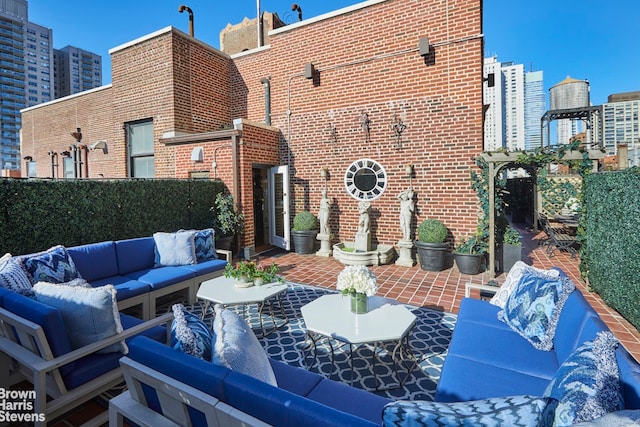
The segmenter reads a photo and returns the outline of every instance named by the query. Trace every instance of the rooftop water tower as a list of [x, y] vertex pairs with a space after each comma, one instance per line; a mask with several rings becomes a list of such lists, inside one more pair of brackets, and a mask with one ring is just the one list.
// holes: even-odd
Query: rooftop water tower
[[[586, 80], [580, 80], [574, 79], [568, 76], [567, 78], [549, 89], [550, 95], [550, 110], [561, 110], [578, 109], [590, 106], [590, 93], [589, 82]], [[576, 119], [563, 119], [557, 121], [557, 144], [568, 144], [572, 137], [583, 131], [582, 120]]]

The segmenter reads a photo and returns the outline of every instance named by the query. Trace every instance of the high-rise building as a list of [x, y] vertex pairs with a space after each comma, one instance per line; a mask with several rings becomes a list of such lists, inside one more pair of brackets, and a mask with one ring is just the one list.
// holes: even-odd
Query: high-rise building
[[542, 145], [541, 120], [546, 111], [546, 100], [543, 79], [543, 71], [531, 71], [525, 73], [525, 101], [524, 105], [525, 109], [525, 150], [532, 150]]
[[52, 40], [53, 38], [52, 30], [34, 23], [27, 22], [24, 38], [26, 95], [26, 106], [28, 107], [50, 101], [54, 98], [54, 69], [53, 64], [54, 52]]
[[[65, 79], [61, 97], [97, 87], [102, 84], [102, 61], [99, 55], [69, 46], [58, 51], [53, 49], [53, 33], [52, 29], [28, 21], [28, 0], [1, 0], [0, 6], [0, 169], [21, 169], [20, 147], [21, 109], [50, 101], [58, 97], [55, 91], [57, 84], [56, 68], [63, 70]], [[57, 64], [54, 60], [54, 52], [62, 52]]]
[[0, 106], [1, 110], [0, 119], [0, 169], [20, 169], [20, 147], [19, 130], [21, 126], [20, 110], [25, 107], [25, 53], [24, 38], [27, 21], [27, 0], [8, 0], [0, 3], [0, 31], [2, 35], [0, 39], [0, 78], [3, 82], [0, 92]]
[[98, 87], [102, 85], [102, 60], [100, 55], [72, 46], [67, 46], [61, 49], [56, 49], [54, 53], [55, 59], [55, 98], [59, 98]]
[[603, 119], [604, 123], [603, 130], [603, 137], [606, 151], [608, 155], [613, 155], [617, 154], [617, 148], [619, 144], [627, 144], [629, 157], [629, 166], [640, 166], [640, 92], [629, 92], [627, 93], [609, 95], [607, 103], [603, 104]]
[[484, 103], [486, 107], [484, 129], [484, 150], [493, 152], [501, 147], [512, 151], [532, 148], [540, 144], [540, 120], [545, 110], [545, 94], [543, 88], [542, 71], [530, 72], [525, 72], [523, 64], [515, 64], [511, 62], [498, 62], [496, 56], [484, 59], [484, 76], [486, 80], [490, 74], [494, 75], [494, 86], [484, 85]]

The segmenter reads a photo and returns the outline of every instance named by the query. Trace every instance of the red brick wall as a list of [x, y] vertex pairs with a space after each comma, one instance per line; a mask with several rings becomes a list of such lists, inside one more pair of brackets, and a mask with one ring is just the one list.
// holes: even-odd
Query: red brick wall
[[[27, 111], [23, 118], [23, 145], [37, 154], [39, 176], [47, 176], [45, 153], [57, 144], [64, 146], [73, 141], [69, 133], [82, 126], [86, 142], [107, 138], [109, 144], [108, 165], [99, 170], [107, 176], [126, 177], [125, 123], [148, 118], [154, 119], [156, 177], [187, 177], [193, 170], [211, 170], [215, 148], [218, 167], [215, 172], [231, 190], [234, 171], [226, 139], [182, 145], [167, 145], [159, 141], [167, 132], [192, 133], [213, 131], [239, 117], [262, 123], [265, 115], [263, 77], [270, 77], [272, 124], [279, 132], [243, 122], [239, 150], [240, 202], [248, 219], [246, 236], [252, 236], [251, 171], [252, 164], [289, 164], [292, 176], [292, 215], [305, 208], [315, 213], [324, 183], [318, 171], [325, 166], [329, 171], [328, 190], [333, 201], [332, 228], [338, 240], [353, 240], [357, 221], [357, 201], [345, 193], [343, 179], [346, 168], [355, 160], [369, 157], [381, 163], [389, 176], [387, 191], [371, 205], [376, 216], [372, 229], [375, 241], [392, 244], [400, 238], [398, 193], [410, 185], [403, 166], [409, 163], [415, 166], [416, 224], [429, 216], [443, 220], [457, 239], [475, 229], [479, 201], [470, 187], [470, 172], [482, 147], [482, 60], [483, 56], [481, 0], [388, 0], [323, 20], [270, 34], [270, 47], [231, 58], [173, 28], [112, 52], [113, 87]], [[397, 114], [407, 126], [399, 148], [390, 127]], [[205, 147], [205, 162], [196, 165], [189, 159], [193, 146]], [[320, 72], [315, 82], [301, 76], [306, 63], [313, 63]], [[364, 110], [371, 120], [370, 141], [366, 141], [359, 118]], [[418, 54], [418, 41], [428, 36], [432, 51], [425, 59]], [[330, 140], [329, 123], [337, 128], [337, 141]], [[93, 151], [92, 158], [104, 155]]]
[[[330, 174], [328, 189], [333, 202], [332, 227], [340, 240], [352, 240], [357, 226], [357, 201], [345, 193], [343, 179], [346, 168], [358, 158], [370, 158], [381, 162], [389, 177], [388, 189], [371, 207], [379, 212], [373, 232], [379, 242], [392, 243], [400, 239], [398, 193], [410, 185], [402, 166], [410, 162], [415, 168], [414, 186], [417, 198], [417, 222], [428, 217], [440, 218], [451, 229], [455, 239], [475, 229], [479, 201], [470, 187], [470, 171], [475, 167], [473, 160], [482, 150], [482, 54], [481, 1], [450, 0], [448, 14], [442, 1], [389, 1], [288, 31], [271, 35], [269, 50], [234, 58], [234, 85], [242, 85], [243, 91], [234, 92], [234, 111], [253, 120], [262, 120], [264, 116], [263, 88], [259, 81], [261, 77], [271, 76], [272, 124], [282, 129], [285, 149], [282, 153], [282, 164], [291, 159], [294, 206], [291, 214], [307, 208], [315, 213], [324, 183], [319, 173], [320, 167], [328, 167]], [[397, 148], [390, 126], [397, 113], [408, 127], [402, 135], [402, 148]], [[308, 62], [320, 70], [319, 85], [300, 76]], [[431, 55], [425, 60], [416, 52], [420, 37], [428, 37], [431, 44]], [[366, 111], [371, 121], [370, 142], [366, 142], [359, 120], [362, 111]], [[330, 123], [337, 128], [337, 142], [331, 142], [327, 130]]]
[[[97, 90], [71, 97], [64, 102], [55, 102], [43, 107], [34, 108], [22, 114], [21, 156], [31, 156], [37, 163], [37, 177], [52, 177], [49, 152], [54, 151], [58, 153], [58, 161], [59, 165], [56, 171], [56, 177], [63, 176], [63, 169], [61, 152], [69, 150], [69, 145], [78, 143], [71, 134], [80, 126], [83, 136], [82, 143], [90, 145], [100, 140], [107, 140], [108, 153], [98, 150], [86, 152], [88, 159], [89, 177], [96, 178], [101, 176], [108, 177], [120, 176], [114, 172], [114, 166], [121, 161], [117, 156], [116, 144], [113, 135], [121, 132], [121, 126], [114, 122], [111, 106], [113, 101], [113, 92], [111, 87], [106, 86]], [[26, 176], [27, 172], [26, 168], [22, 168], [22, 176]], [[81, 176], [85, 177], [84, 168]]]

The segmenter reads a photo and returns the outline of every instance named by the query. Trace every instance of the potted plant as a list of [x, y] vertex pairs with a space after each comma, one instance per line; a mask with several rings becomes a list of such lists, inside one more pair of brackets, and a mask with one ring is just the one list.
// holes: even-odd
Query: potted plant
[[510, 225], [505, 228], [502, 240], [501, 253], [501, 271], [508, 272], [516, 262], [521, 260], [522, 248], [522, 237], [518, 231]]
[[415, 241], [419, 261], [422, 269], [428, 271], [439, 271], [443, 270], [446, 251], [449, 245], [445, 242], [448, 232], [447, 228], [440, 220], [434, 219], [426, 219], [419, 224], [417, 231], [418, 240]]
[[316, 217], [310, 211], [300, 211], [294, 218], [292, 232], [291, 230], [293, 244], [295, 252], [301, 254], [309, 254], [313, 252], [316, 239], [318, 222]]
[[241, 261], [233, 265], [228, 263], [225, 267], [224, 276], [228, 278], [233, 278], [237, 280], [236, 286], [243, 287], [249, 287], [253, 285], [260, 286], [265, 283], [283, 282], [284, 280], [277, 275], [279, 271], [279, 267], [277, 264], [273, 263], [267, 266], [259, 266], [253, 261]]
[[234, 206], [233, 195], [221, 192], [216, 195], [214, 205], [211, 209], [214, 213], [213, 227], [215, 234], [216, 246], [221, 249], [230, 250], [234, 236], [244, 233], [244, 218], [243, 214], [238, 212]]
[[471, 236], [460, 241], [460, 243], [455, 247], [454, 254], [454, 259], [458, 268], [461, 273], [474, 275], [479, 273], [488, 248], [488, 243], [483, 237], [482, 233], [478, 231]]

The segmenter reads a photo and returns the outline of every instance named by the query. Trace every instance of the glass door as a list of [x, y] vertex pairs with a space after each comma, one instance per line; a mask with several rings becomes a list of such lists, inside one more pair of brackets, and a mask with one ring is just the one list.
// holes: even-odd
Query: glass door
[[269, 205], [270, 219], [270, 244], [280, 247], [286, 250], [290, 250], [290, 241], [289, 194], [289, 173], [287, 164], [270, 168], [268, 178]]

